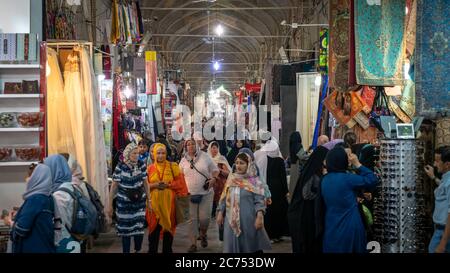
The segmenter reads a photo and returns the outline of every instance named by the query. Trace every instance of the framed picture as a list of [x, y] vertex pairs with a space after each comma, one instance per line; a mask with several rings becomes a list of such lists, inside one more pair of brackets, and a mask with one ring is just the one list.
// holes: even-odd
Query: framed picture
[[414, 139], [415, 137], [414, 130], [414, 126], [412, 123], [408, 123], [406, 124], [398, 124], [396, 125], [397, 131], [397, 138], [402, 139]]

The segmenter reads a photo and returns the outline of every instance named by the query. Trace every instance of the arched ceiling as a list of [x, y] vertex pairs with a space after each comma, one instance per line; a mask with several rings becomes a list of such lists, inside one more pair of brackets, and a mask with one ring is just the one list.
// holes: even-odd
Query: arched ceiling
[[[290, 22], [293, 15], [298, 14], [302, 6], [311, 1], [296, 0], [208, 0], [198, 3], [194, 0], [142, 0], [141, 5], [143, 17], [146, 22], [145, 27], [153, 34], [152, 43], [160, 45], [159, 49], [171, 67], [178, 68], [184, 71], [184, 76], [196, 90], [208, 90], [212, 76], [212, 68], [213, 50], [215, 60], [223, 59], [221, 69], [216, 75], [216, 84], [223, 84], [229, 88], [235, 88], [237, 83], [242, 83], [251, 75], [258, 75], [253, 72], [262, 68], [260, 64], [265, 58], [267, 53], [262, 48], [270, 48], [273, 52], [277, 52], [279, 48], [286, 40], [289, 29], [279, 24], [284, 20]], [[220, 23], [225, 29], [224, 38], [214, 38], [214, 51], [211, 37], [215, 36], [214, 28]], [[208, 24], [210, 37], [208, 42]]]

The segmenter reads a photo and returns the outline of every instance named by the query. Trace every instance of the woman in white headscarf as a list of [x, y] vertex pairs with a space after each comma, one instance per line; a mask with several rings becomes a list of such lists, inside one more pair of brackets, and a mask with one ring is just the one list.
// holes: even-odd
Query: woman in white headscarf
[[145, 217], [146, 203], [149, 193], [146, 182], [147, 176], [147, 164], [139, 160], [138, 146], [133, 143], [128, 144], [123, 153], [123, 161], [117, 165], [113, 175], [113, 183], [111, 190], [109, 214], [112, 216], [113, 210], [112, 205], [112, 201], [117, 193], [117, 207], [115, 212], [117, 217], [117, 234], [122, 237], [122, 241], [123, 253], [130, 253], [131, 245], [131, 237], [134, 237], [134, 246], [135, 252], [141, 252], [144, 233], [144, 228], [146, 221]]
[[268, 140], [260, 150], [255, 153], [255, 160], [261, 175], [267, 184], [271, 193], [271, 197], [272, 203], [267, 209], [265, 216], [266, 229], [269, 236], [274, 242], [280, 241], [282, 236], [288, 235], [288, 228], [287, 215], [288, 205], [287, 196], [289, 191], [288, 189], [287, 178], [284, 160], [283, 159], [278, 144], [275, 140]]
[[220, 152], [219, 146], [218, 142], [214, 141], [209, 144], [208, 149], [208, 153], [211, 157], [219, 169], [219, 175], [216, 181], [213, 186], [214, 192], [213, 206], [212, 213], [212, 217], [214, 219], [217, 206], [228, 176], [232, 169], [227, 160]]
[[253, 253], [271, 249], [270, 241], [264, 227], [264, 215], [266, 207], [265, 202], [264, 185], [258, 176], [256, 167], [250, 155], [242, 152], [236, 156], [235, 164], [235, 168], [228, 178], [219, 203], [217, 217], [216, 221], [219, 226], [224, 226], [224, 242], [223, 253]]

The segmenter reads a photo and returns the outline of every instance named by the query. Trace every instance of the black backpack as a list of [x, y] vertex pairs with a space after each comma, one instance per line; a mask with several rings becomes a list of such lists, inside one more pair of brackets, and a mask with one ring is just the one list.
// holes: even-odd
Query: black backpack
[[89, 194], [90, 199], [97, 211], [97, 225], [93, 235], [96, 239], [100, 233], [105, 233], [107, 230], [107, 224], [106, 217], [104, 213], [104, 207], [100, 199], [100, 197], [98, 193], [90, 184], [86, 183], [85, 184]]

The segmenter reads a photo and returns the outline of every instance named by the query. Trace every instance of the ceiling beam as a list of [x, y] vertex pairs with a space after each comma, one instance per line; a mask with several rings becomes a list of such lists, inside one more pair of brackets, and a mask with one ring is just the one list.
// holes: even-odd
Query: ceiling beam
[[[204, 54], [211, 54], [214, 52], [212, 51], [178, 51], [162, 50], [164, 51], [159, 51], [157, 52], [168, 53], [187, 53]], [[215, 54], [252, 54], [256, 52], [246, 51], [214, 51]]]
[[[258, 10], [286, 10], [297, 9], [301, 7], [289, 6], [279, 6], [263, 7], [259, 7], [255, 6], [253, 7], [214, 7], [208, 8], [208, 10], [213, 11], [225, 11]], [[141, 10], [165, 11], [201, 11], [205, 10], [205, 7], [141, 7]]]
[[[216, 71], [215, 73], [243, 73], [257, 71], [259, 70], [229, 70], [227, 71]], [[182, 70], [186, 73], [204, 73], [209, 72], [207, 73], [212, 73], [211, 71], [205, 70]]]
[[[215, 35], [210, 35], [204, 34], [206, 35], [198, 34], [187, 34], [167, 33], [155, 33], [151, 35], [154, 37], [189, 37], [210, 38], [220, 38]], [[219, 37], [222, 39], [225, 38], [283, 38], [292, 37], [288, 35], [224, 35]]]
[[[178, 62], [172, 62], [171, 64], [188, 65], [211, 65], [211, 63], [209, 62], [198, 63], [196, 62], [184, 62], [186, 63]], [[264, 63], [252, 62], [249, 62], [245, 63], [220, 63], [220, 65], [245, 65], [262, 64], [266, 64]]]

